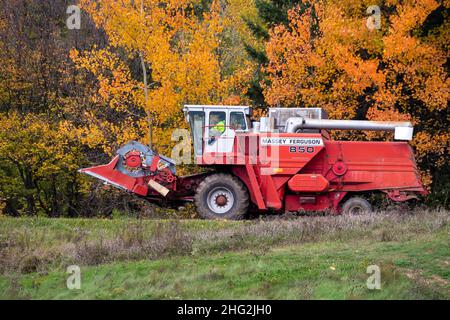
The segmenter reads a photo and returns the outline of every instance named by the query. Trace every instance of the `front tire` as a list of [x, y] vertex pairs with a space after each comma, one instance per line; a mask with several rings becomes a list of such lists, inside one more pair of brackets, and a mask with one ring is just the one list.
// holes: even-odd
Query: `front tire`
[[372, 212], [372, 207], [370, 203], [365, 199], [360, 197], [352, 197], [343, 204], [342, 209], [342, 213], [345, 215], [357, 215], [366, 212]]
[[240, 180], [233, 176], [225, 174], [214, 174], [207, 177], [199, 184], [194, 200], [197, 209], [200, 216], [205, 219], [219, 219], [238, 220], [243, 218], [247, 212], [249, 201], [248, 192], [246, 188]]

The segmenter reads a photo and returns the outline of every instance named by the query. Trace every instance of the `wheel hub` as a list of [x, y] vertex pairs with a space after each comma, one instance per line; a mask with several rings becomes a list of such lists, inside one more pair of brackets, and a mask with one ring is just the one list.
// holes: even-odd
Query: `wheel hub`
[[215, 200], [217, 205], [220, 206], [225, 206], [227, 202], [227, 200], [226, 196], [222, 195], [218, 195], [220, 196], [217, 196], [216, 200]]
[[363, 209], [363, 208], [359, 206], [354, 206], [356, 207], [351, 208], [350, 213], [354, 215], [357, 215], [362, 213]]
[[228, 189], [224, 187], [218, 187], [211, 190], [208, 194], [207, 199], [207, 203], [210, 210], [217, 214], [224, 214], [228, 212], [233, 207], [234, 203], [234, 197], [232, 192]]

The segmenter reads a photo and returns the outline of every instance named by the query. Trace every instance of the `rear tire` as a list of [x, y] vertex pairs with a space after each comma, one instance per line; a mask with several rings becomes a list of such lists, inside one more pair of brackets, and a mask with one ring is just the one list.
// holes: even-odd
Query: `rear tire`
[[342, 214], [347, 215], [357, 215], [366, 212], [372, 212], [372, 207], [370, 203], [365, 199], [360, 197], [352, 197], [343, 204], [342, 209]]
[[214, 174], [207, 177], [199, 184], [194, 200], [197, 209], [200, 216], [205, 219], [220, 219], [237, 220], [242, 219], [246, 215], [249, 204], [248, 192], [246, 188], [240, 180], [233, 176], [225, 174]]

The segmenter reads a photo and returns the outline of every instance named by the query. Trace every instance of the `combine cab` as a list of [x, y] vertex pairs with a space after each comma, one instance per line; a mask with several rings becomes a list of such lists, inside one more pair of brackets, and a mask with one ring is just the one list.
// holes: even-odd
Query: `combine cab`
[[138, 195], [161, 205], [177, 204], [181, 202], [194, 202], [200, 215], [205, 218], [241, 219], [250, 210], [262, 212], [307, 211], [329, 211], [335, 213], [354, 213], [371, 210], [371, 204], [366, 200], [371, 193], [383, 193], [393, 201], [402, 202], [428, 194], [421, 183], [411, 147], [403, 141], [389, 142], [334, 141], [329, 138], [328, 130], [358, 130], [393, 131], [396, 140], [412, 140], [413, 128], [409, 122], [387, 122], [340, 120], [328, 120], [323, 110], [311, 108], [269, 108], [269, 116], [261, 118], [260, 122], [250, 122], [251, 108], [243, 106], [185, 106], [184, 111], [191, 128], [196, 165], [214, 168], [207, 173], [188, 176], [176, 176], [175, 161], [154, 152], [146, 146], [132, 141], [117, 151], [117, 155], [109, 164], [79, 170], [118, 188]]

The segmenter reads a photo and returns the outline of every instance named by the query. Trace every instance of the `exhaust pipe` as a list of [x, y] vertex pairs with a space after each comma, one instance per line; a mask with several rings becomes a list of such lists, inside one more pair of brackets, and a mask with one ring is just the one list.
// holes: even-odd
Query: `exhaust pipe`
[[395, 139], [400, 140], [412, 140], [413, 130], [413, 125], [409, 122], [379, 121], [351, 120], [346, 120], [310, 119], [306, 118], [296, 117], [294, 118], [289, 118], [286, 124], [286, 132], [292, 133], [299, 132], [305, 129], [343, 130], [357, 130], [380, 131], [391, 131], [395, 132]]

